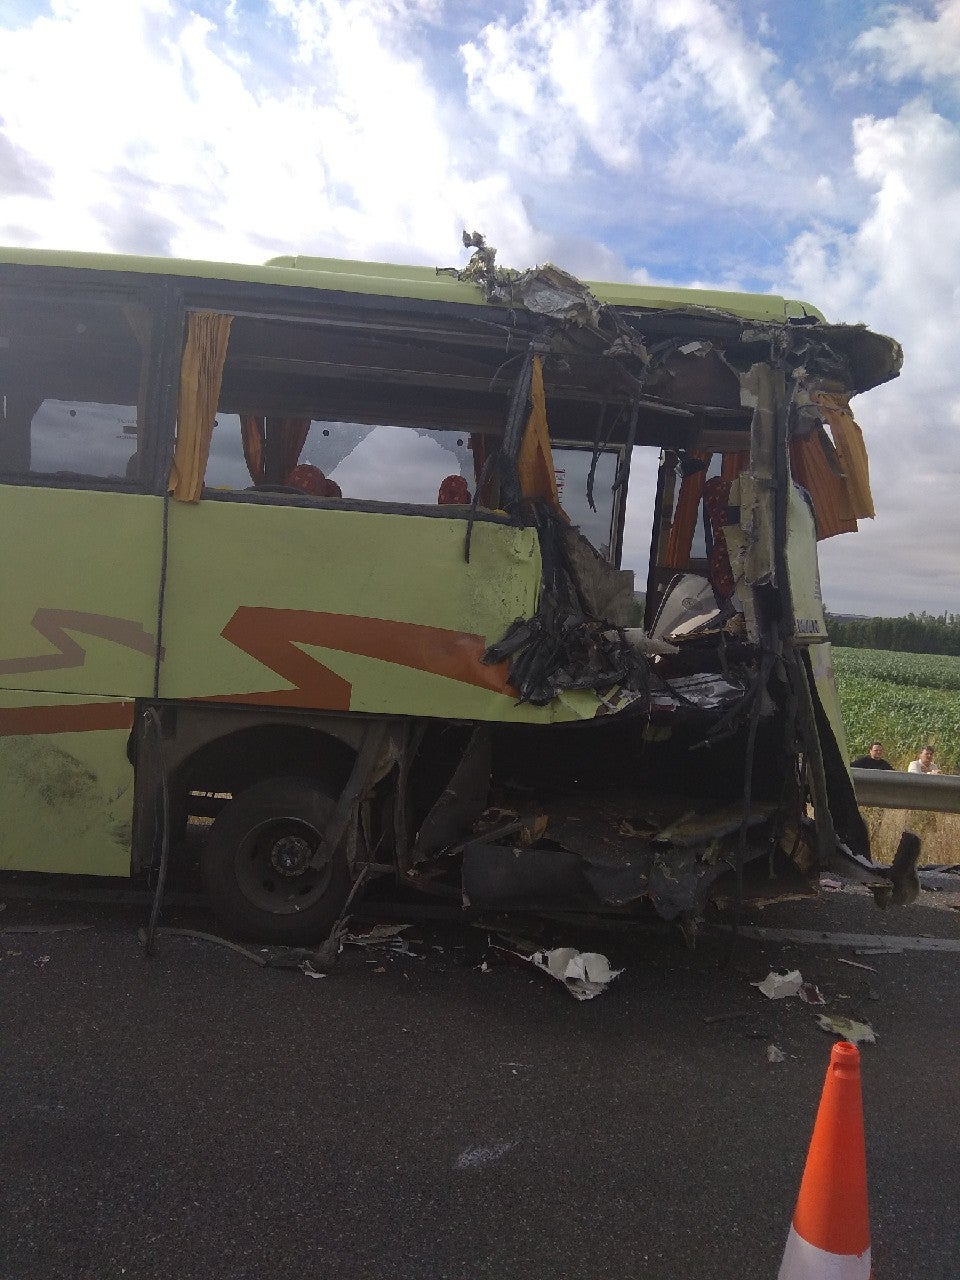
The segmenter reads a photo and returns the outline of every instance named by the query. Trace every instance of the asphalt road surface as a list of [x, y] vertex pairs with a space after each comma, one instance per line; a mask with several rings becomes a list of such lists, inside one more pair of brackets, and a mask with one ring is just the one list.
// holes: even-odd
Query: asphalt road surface
[[[726, 937], [709, 933], [689, 952], [676, 933], [583, 932], [557, 923], [516, 922], [513, 931], [545, 946], [566, 944], [603, 951], [622, 972], [596, 999], [578, 1003], [555, 979], [489, 945], [487, 929], [421, 921], [407, 933], [410, 954], [393, 946], [347, 947], [329, 977], [258, 965], [239, 952], [194, 937], [161, 932], [149, 957], [137, 937], [146, 907], [80, 901], [69, 885], [53, 900], [20, 881], [1, 881], [3, 1189], [0, 1204], [0, 1275], [3, 1279], [260, 1280], [579, 1280], [773, 1277], [777, 1274], [833, 1039], [815, 1023], [818, 1012], [860, 1017], [873, 1027], [877, 1043], [861, 1045], [874, 1275], [955, 1280], [960, 1273], [959, 950], [894, 950], [739, 937], [731, 958]], [[959, 939], [960, 895], [926, 893], [913, 907], [881, 913], [864, 893], [852, 891], [770, 908], [744, 925]], [[829, 1000], [818, 1010], [795, 998], [771, 1002], [750, 983], [794, 967]], [[167, 926], [216, 928], [189, 904], [164, 912]]]

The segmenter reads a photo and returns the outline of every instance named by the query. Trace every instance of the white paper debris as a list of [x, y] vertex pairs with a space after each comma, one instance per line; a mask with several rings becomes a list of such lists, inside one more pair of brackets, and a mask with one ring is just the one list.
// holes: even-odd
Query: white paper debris
[[776, 1045], [772, 1043], [767, 1045], [767, 1050], [766, 1054], [768, 1063], [773, 1064], [783, 1063], [786, 1059], [785, 1055], [781, 1049]]
[[751, 983], [770, 999], [780, 999], [794, 996], [799, 993], [803, 985], [803, 980], [799, 969], [782, 973], [771, 971], [763, 981]]
[[529, 956], [530, 962], [564, 984], [572, 996], [579, 1000], [591, 999], [603, 992], [612, 980], [618, 976], [623, 970], [612, 970], [606, 956], [600, 953], [580, 952], [568, 946], [545, 951], [538, 951]]
[[818, 1024], [823, 1030], [836, 1035], [855, 1044], [862, 1042], [871, 1043], [876, 1043], [876, 1037], [874, 1031], [868, 1024], [837, 1015], [818, 1015], [817, 1020]]

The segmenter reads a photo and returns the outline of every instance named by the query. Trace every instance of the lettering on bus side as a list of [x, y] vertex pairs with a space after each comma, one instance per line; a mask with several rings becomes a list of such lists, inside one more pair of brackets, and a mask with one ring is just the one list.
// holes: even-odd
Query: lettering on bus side
[[820, 622], [814, 619], [807, 619], [795, 618], [794, 623], [795, 634], [802, 635], [820, 636], [822, 633]]

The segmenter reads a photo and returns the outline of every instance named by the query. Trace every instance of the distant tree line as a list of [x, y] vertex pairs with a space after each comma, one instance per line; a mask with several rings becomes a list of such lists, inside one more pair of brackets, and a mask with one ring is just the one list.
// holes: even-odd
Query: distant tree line
[[911, 613], [903, 617], [842, 618], [827, 614], [828, 635], [833, 644], [840, 647], [960, 656], [960, 615], [945, 612], [941, 615], [932, 615], [924, 611], [919, 614]]

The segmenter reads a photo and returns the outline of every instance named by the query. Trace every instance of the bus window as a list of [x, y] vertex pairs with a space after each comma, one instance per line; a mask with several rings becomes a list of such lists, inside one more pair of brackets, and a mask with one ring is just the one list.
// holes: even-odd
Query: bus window
[[138, 474], [138, 437], [145, 372], [144, 352], [150, 332], [150, 318], [143, 306], [127, 301], [97, 298], [74, 299], [18, 293], [6, 288], [0, 296], [0, 474], [42, 482], [44, 476], [121, 482]]
[[[386, 425], [366, 428], [343, 424], [313, 423], [304, 451], [304, 457], [317, 463], [341, 488], [345, 496], [371, 500], [435, 505], [441, 483], [450, 475], [463, 475], [473, 490], [473, 462], [467, 445], [468, 437], [464, 432], [420, 430]], [[342, 453], [352, 434], [362, 431], [362, 437], [349, 445], [349, 452]]]
[[[473, 492], [475, 471], [468, 433], [394, 426], [311, 420], [296, 463], [316, 467], [338, 485], [344, 498], [421, 505], [436, 504], [441, 483], [451, 475], [464, 477], [469, 491]], [[217, 414], [206, 471], [207, 488], [246, 491], [256, 485], [243, 452], [240, 415], [221, 412]]]
[[595, 509], [591, 508], [588, 496], [588, 481], [594, 455], [591, 449], [563, 447], [555, 445], [552, 450], [560, 504], [572, 522], [605, 559], [612, 560], [611, 546], [616, 508], [613, 486], [616, 479], [621, 451], [607, 450], [598, 453], [593, 479], [592, 494]]

